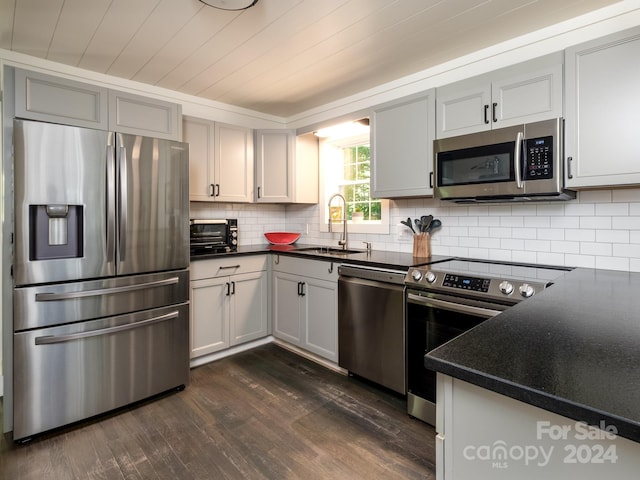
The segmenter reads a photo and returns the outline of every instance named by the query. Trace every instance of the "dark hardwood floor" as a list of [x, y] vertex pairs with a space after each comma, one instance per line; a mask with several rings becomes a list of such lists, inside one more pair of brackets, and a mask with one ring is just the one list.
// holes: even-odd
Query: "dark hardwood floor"
[[407, 416], [405, 399], [359, 380], [335, 373], [275, 345], [270, 344], [191, 370], [191, 384], [184, 391], [171, 393], [103, 417], [35, 438], [28, 445], [15, 445], [9, 434], [0, 438], [0, 479], [22, 480], [39, 479], [305, 479], [434, 479], [434, 429]]

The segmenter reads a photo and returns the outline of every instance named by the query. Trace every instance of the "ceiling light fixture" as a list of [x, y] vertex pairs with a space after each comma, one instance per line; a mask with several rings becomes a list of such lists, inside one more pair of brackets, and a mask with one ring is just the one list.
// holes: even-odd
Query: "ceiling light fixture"
[[203, 3], [212, 7], [223, 10], [234, 11], [244, 10], [249, 8], [256, 4], [259, 0], [199, 0]]

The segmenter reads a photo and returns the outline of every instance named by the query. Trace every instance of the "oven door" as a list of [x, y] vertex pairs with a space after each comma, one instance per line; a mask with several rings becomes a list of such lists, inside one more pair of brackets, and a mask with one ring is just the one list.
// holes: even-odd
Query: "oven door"
[[407, 370], [408, 414], [435, 426], [436, 376], [436, 372], [424, 368], [424, 355], [432, 350], [505, 310], [508, 306], [439, 294], [434, 294], [407, 288], [406, 293]]

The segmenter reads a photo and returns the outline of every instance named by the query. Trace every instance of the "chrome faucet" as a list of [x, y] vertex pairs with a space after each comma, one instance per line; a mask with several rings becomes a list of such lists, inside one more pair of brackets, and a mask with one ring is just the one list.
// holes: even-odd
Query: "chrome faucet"
[[338, 245], [342, 247], [345, 251], [348, 247], [347, 219], [346, 214], [346, 201], [343, 195], [336, 193], [331, 196], [328, 203], [329, 211], [328, 231], [331, 233], [332, 229], [331, 204], [334, 198], [338, 197], [342, 200], [343, 206], [343, 217], [341, 220], [343, 223], [343, 231], [341, 239], [338, 241]]

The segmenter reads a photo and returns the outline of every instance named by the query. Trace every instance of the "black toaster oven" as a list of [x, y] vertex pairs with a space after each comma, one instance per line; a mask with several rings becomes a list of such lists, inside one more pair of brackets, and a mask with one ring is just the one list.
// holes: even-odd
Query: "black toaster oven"
[[238, 242], [238, 232], [237, 219], [190, 219], [190, 248], [191, 254], [223, 253], [237, 250]]

